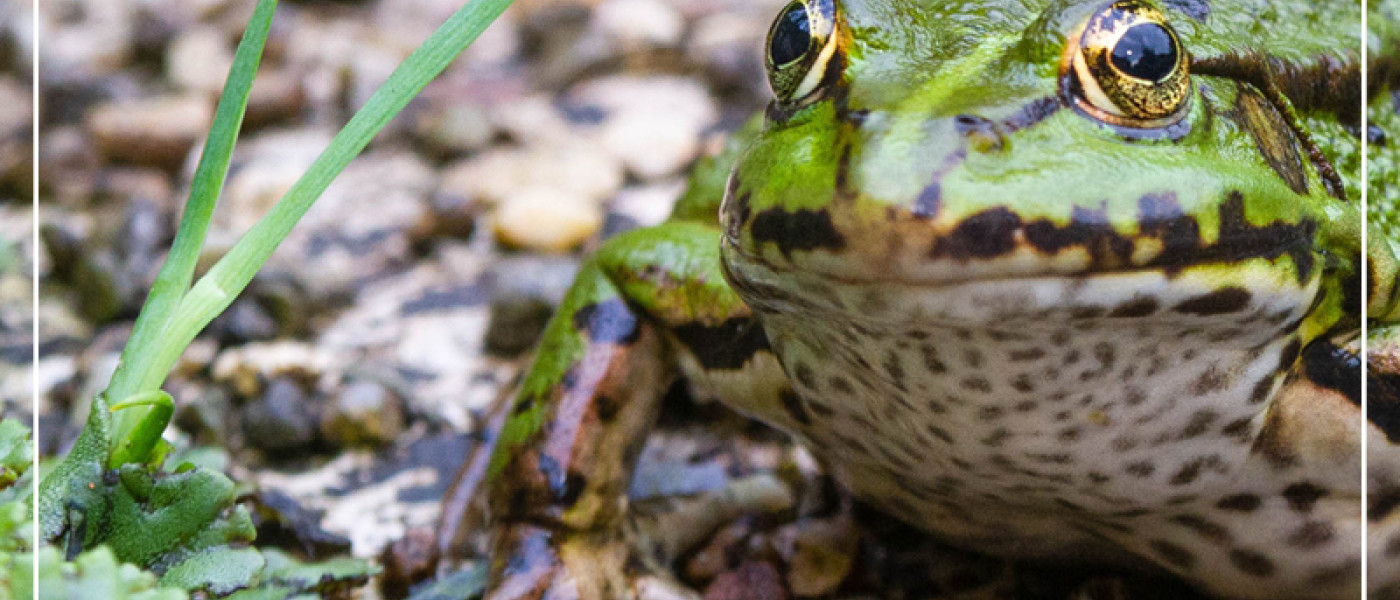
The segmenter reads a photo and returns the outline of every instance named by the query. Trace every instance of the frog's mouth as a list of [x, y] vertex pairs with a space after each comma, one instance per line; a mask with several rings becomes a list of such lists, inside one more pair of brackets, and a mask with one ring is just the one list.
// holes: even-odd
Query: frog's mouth
[[1142, 196], [1132, 231], [1126, 233], [1108, 219], [1106, 211], [1075, 208], [1067, 221], [1024, 218], [1008, 207], [991, 207], [953, 221], [924, 218], [916, 210], [892, 207], [874, 219], [868, 211], [848, 210], [838, 202], [825, 209], [789, 211], [774, 208], [746, 217], [746, 228], [727, 223], [724, 245], [732, 261], [764, 263], [776, 271], [797, 271], [848, 284], [893, 284], [925, 287], [953, 285], [975, 281], [1056, 277], [1083, 279], [1105, 275], [1149, 271], [1173, 275], [1193, 267], [1244, 267], [1305, 286], [1321, 269], [1314, 247], [1319, 224], [1309, 216], [1294, 222], [1278, 220], [1260, 224], [1246, 219], [1243, 195], [1231, 191], [1207, 226], [1194, 216], [1182, 211], [1170, 194]]

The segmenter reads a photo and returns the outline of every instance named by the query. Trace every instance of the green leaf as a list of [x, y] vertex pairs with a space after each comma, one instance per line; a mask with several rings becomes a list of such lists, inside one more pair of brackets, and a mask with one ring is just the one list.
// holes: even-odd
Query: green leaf
[[223, 596], [250, 586], [262, 573], [266, 565], [264, 557], [254, 548], [233, 548], [226, 545], [207, 549], [191, 555], [181, 562], [171, 567], [159, 580], [160, 586], [180, 588], [189, 591], [204, 591]]
[[[190, 284], [218, 197], [226, 176], [234, 145], [243, 120], [249, 95], [270, 28], [277, 0], [260, 0], [238, 47], [213, 119], [212, 125], [192, 181], [190, 195], [170, 252], [157, 277], [138, 317], [107, 391], [109, 398], [127, 398], [159, 388], [169, 369], [153, 374], [148, 357], [153, 354], [153, 349], [171, 343], [166, 337], [169, 322]], [[136, 410], [118, 417], [115, 440], [124, 446], [115, 448], [107, 465], [114, 466], [130, 462], [144, 462], [151, 448], [128, 439], [129, 433], [145, 420], [148, 411]], [[152, 439], [142, 437], [141, 442], [155, 443]]]
[[39, 575], [38, 585], [39, 597], [49, 600], [89, 600], [99, 598], [106, 600], [188, 600], [188, 595], [182, 590], [157, 588], [155, 576], [132, 565], [120, 563], [110, 549], [103, 547], [81, 554], [73, 562], [65, 562], [56, 547], [45, 547], [37, 555]]
[[459, 571], [439, 579], [430, 585], [412, 594], [408, 600], [473, 600], [481, 597], [485, 593], [489, 572], [486, 564], [482, 562], [470, 568]]

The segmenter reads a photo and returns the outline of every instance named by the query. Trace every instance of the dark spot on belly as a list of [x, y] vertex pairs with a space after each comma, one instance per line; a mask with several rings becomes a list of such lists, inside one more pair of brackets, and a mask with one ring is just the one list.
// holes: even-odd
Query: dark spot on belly
[[1261, 506], [1262, 502], [1261, 498], [1257, 495], [1246, 493], [1242, 493], [1221, 498], [1216, 504], [1216, 507], [1223, 510], [1242, 512], [1251, 512], [1257, 509]]
[[1328, 490], [1315, 485], [1309, 482], [1299, 482], [1290, 485], [1284, 489], [1281, 495], [1286, 499], [1290, 507], [1295, 511], [1305, 513], [1311, 511], [1317, 501], [1328, 494]]
[[1011, 362], [1029, 362], [1041, 359], [1045, 356], [1045, 351], [1040, 348], [1030, 348], [1026, 349], [1011, 350], [1008, 357]]
[[1219, 416], [1216, 412], [1206, 409], [1202, 409], [1193, 413], [1187, 425], [1180, 434], [1179, 439], [1190, 439], [1204, 434]]
[[1148, 545], [1154, 552], [1166, 562], [1172, 565], [1182, 568], [1189, 568], [1193, 566], [1195, 562], [1195, 556], [1188, 550], [1174, 543], [1163, 540], [1151, 540]]
[[1335, 530], [1330, 523], [1318, 521], [1311, 521], [1303, 524], [1288, 537], [1287, 543], [1291, 546], [1306, 550], [1310, 550], [1323, 546], [1335, 538]]
[[992, 385], [987, 379], [980, 377], [968, 377], [961, 381], [962, 387], [969, 390], [987, 393], [992, 392]]
[[811, 424], [811, 418], [806, 409], [801, 399], [793, 390], [785, 387], [779, 394], [779, 398], [782, 405], [795, 422], [805, 426]]
[[753, 219], [750, 230], [754, 243], [774, 243], [782, 254], [790, 258], [793, 251], [810, 251], [819, 249], [837, 251], [844, 249], [846, 245], [845, 239], [837, 230], [828, 211], [803, 209], [792, 212], [779, 208], [771, 208], [758, 213]]
[[1215, 365], [1211, 365], [1192, 383], [1191, 392], [1198, 396], [1226, 388], [1227, 380], [1226, 374], [1220, 370]]
[[621, 299], [611, 298], [597, 303], [586, 305], [575, 312], [573, 321], [576, 329], [585, 333], [593, 343], [629, 345], [637, 341], [640, 331], [638, 320], [630, 308]]
[[1267, 577], [1272, 575], [1275, 570], [1273, 562], [1261, 553], [1236, 548], [1229, 553], [1230, 562], [1238, 569], [1246, 574], [1258, 577]]
[[1144, 478], [1148, 477], [1154, 473], [1156, 469], [1155, 465], [1145, 460], [1130, 463], [1125, 467], [1125, 472], [1135, 477]]
[[1371, 493], [1373, 498], [1368, 502], [1367, 511], [1367, 519], [1372, 522], [1379, 522], [1391, 515], [1400, 505], [1400, 487], [1387, 487]]
[[1208, 541], [1219, 544], [1228, 544], [1231, 539], [1231, 534], [1225, 526], [1210, 521], [1199, 515], [1187, 514], [1181, 514], [1171, 518], [1172, 522], [1193, 532]]
[[1149, 316], [1158, 310], [1158, 303], [1155, 298], [1145, 297], [1137, 297], [1114, 308], [1108, 315], [1110, 318], [1133, 318]]
[[1219, 290], [1212, 292], [1184, 301], [1173, 308], [1178, 313], [1206, 316], [1231, 313], [1239, 311], [1248, 306], [1251, 298], [1250, 293], [1242, 288], [1234, 287], [1226, 287]]

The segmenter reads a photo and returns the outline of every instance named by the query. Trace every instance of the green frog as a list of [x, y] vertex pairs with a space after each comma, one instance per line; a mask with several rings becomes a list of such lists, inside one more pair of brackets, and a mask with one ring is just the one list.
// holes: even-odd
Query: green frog
[[[680, 376], [696, 397], [711, 398], [793, 435], [855, 497], [955, 545], [1001, 557], [1108, 564], [1171, 574], [1211, 594], [1231, 598], [1357, 598], [1363, 589], [1361, 432], [1388, 427], [1361, 414], [1361, 324], [1400, 322], [1394, 243], [1364, 245], [1359, 185], [1360, 6], [1350, 1], [1256, 0], [976, 0], [795, 0], [780, 11], [767, 37], [766, 62], [774, 99], [719, 155], [702, 160], [669, 222], [613, 237], [586, 261], [545, 334], [479, 475], [493, 529], [492, 598], [641, 598], [626, 537], [628, 483], [638, 452], [670, 384]], [[1372, 588], [1400, 582], [1400, 572], [1372, 537]], [[1400, 493], [1372, 487], [1371, 523], [1386, 523]], [[1389, 446], [1372, 446], [1373, 462], [1396, 455]], [[1361, 292], [1369, 257], [1368, 303]]]

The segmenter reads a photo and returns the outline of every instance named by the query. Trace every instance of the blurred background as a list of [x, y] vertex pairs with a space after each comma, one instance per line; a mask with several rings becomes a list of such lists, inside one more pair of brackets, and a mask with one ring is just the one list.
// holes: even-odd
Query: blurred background
[[0, 0], [0, 418], [16, 419], [28, 425], [32, 419], [33, 305], [33, 164], [32, 91], [33, 17], [32, 0]]

